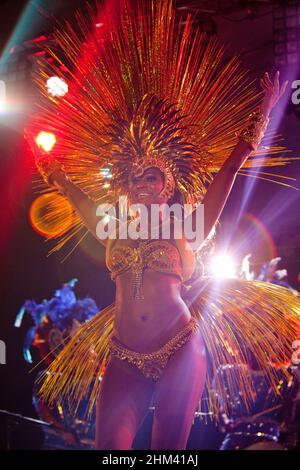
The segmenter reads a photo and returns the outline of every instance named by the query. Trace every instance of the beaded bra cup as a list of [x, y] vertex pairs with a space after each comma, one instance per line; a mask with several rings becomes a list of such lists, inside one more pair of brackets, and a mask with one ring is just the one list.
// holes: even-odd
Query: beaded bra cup
[[129, 269], [133, 271], [133, 297], [136, 299], [143, 299], [142, 284], [143, 273], [145, 268], [149, 268], [155, 271], [173, 274], [179, 277], [182, 281], [188, 279], [192, 275], [195, 265], [195, 257], [186, 240], [174, 240], [175, 246], [171, 241], [165, 240], [144, 240], [140, 239], [137, 247], [125, 245], [121, 246], [116, 244], [113, 247], [113, 242], [118, 240], [110, 240], [106, 252], [106, 264], [111, 273], [111, 278], [114, 280], [120, 274]]

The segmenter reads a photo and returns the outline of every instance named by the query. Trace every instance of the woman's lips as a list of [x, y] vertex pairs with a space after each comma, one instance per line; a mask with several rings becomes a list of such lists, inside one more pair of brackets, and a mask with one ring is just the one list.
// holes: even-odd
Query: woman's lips
[[138, 193], [137, 196], [139, 198], [148, 197], [152, 195], [149, 193]]

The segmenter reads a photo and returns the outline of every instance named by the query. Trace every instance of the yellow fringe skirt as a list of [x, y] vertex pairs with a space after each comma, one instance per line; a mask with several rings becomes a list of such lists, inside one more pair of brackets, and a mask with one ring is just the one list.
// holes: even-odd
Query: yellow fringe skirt
[[[276, 395], [277, 387], [276, 365], [292, 364], [293, 344], [299, 334], [300, 322], [300, 299], [286, 288], [265, 282], [240, 280], [236, 279], [217, 282], [211, 279], [203, 280], [199, 283], [199, 289], [189, 308], [192, 315], [201, 331], [209, 361], [206, 385], [206, 409], [201, 408], [201, 400], [198, 411], [211, 411], [217, 420], [219, 416], [219, 402], [221, 398], [224, 412], [228, 411], [231, 393], [237, 388], [246, 407], [250, 407], [255, 399], [255, 391], [249, 375], [243, 374], [243, 368], [230, 367], [226, 387], [222, 380], [222, 374], [217, 374], [218, 368], [227, 365], [246, 364], [252, 356], [266, 376]], [[112, 343], [115, 308], [114, 303], [100, 311], [87, 323], [80, 327], [76, 333], [51, 364], [47, 371], [38, 379], [42, 381], [40, 392], [43, 398], [51, 404], [55, 399], [68, 400], [75, 413], [82, 398], [89, 396], [89, 413], [91, 413], [98, 395], [101, 391], [101, 378], [108, 362]]]

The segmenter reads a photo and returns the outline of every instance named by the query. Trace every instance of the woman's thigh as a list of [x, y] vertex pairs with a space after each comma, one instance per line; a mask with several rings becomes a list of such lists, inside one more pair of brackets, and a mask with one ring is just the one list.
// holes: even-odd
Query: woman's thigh
[[152, 433], [152, 449], [185, 449], [190, 432], [195, 412], [196, 411], [204, 389], [206, 373], [206, 362], [205, 349], [203, 341], [199, 331], [197, 331], [184, 346], [183, 346], [171, 356], [165, 368], [161, 377], [157, 383], [154, 394], [154, 403], [155, 409]]
[[154, 383], [144, 377], [138, 369], [133, 365], [115, 358], [111, 358], [103, 376], [96, 409], [96, 438], [95, 447], [98, 449], [131, 449], [132, 442], [138, 429], [149, 410], [154, 389]]

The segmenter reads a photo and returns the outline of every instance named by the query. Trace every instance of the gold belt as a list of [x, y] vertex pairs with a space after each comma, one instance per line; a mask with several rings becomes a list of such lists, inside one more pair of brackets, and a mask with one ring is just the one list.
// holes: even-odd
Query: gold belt
[[150, 378], [156, 382], [159, 378], [171, 355], [188, 341], [194, 331], [195, 332], [199, 327], [199, 323], [193, 316], [188, 324], [158, 350], [150, 353], [142, 353], [131, 350], [127, 348], [114, 336], [110, 338], [109, 343], [110, 353], [114, 356], [121, 360], [126, 360], [130, 363], [134, 364], [142, 372], [145, 377]]

